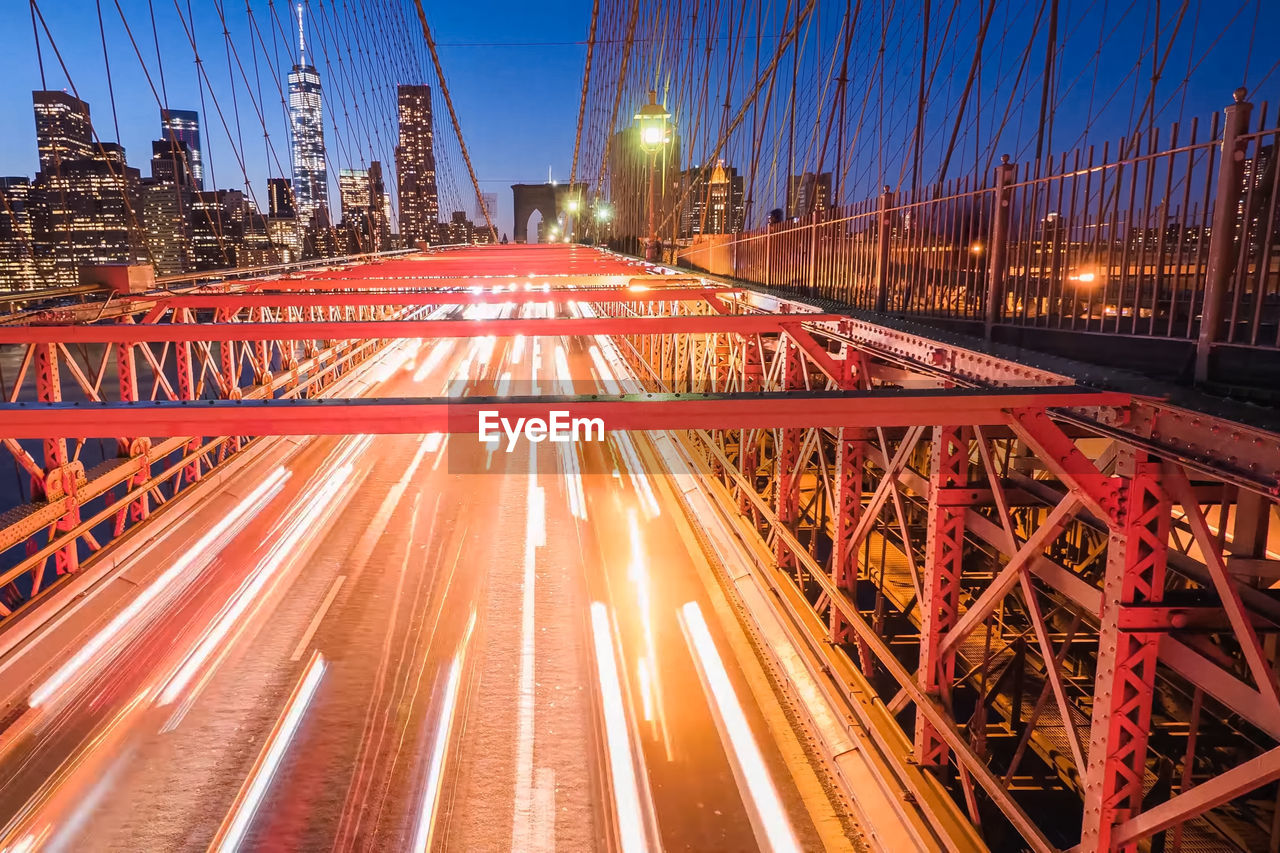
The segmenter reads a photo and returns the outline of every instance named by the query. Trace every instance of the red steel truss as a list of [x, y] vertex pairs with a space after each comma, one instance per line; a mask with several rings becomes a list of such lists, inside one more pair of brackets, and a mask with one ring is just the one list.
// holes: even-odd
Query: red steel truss
[[[0, 440], [31, 481], [30, 502], [0, 521], [0, 540], [10, 557], [0, 582], [37, 591], [98, 552], [103, 522], [119, 537], [164, 507], [176, 493], [260, 434], [461, 430], [488, 406], [509, 417], [544, 416], [552, 409], [605, 420], [610, 429], [670, 429], [707, 466], [709, 489], [760, 538], [763, 572], [782, 614], [825, 665], [819, 676], [899, 784], [944, 827], [968, 823], [992, 849], [1130, 850], [1161, 832], [1167, 849], [1267, 849], [1276, 843], [1280, 770], [1280, 689], [1275, 670], [1280, 619], [1277, 496], [1280, 492], [1280, 441], [1270, 433], [1158, 400], [1081, 389], [1069, 377], [866, 320], [819, 314], [803, 304], [729, 285], [703, 283], [581, 247], [449, 251], [285, 278], [138, 296], [97, 306], [98, 324], [57, 326], [58, 313], [27, 314], [1, 332], [24, 347], [20, 376], [7, 377]], [[391, 338], [455, 333], [610, 335], [648, 393], [630, 397], [370, 400], [332, 398], [336, 377]], [[556, 307], [556, 319], [476, 321], [423, 318], [434, 305], [539, 301]], [[91, 436], [111, 438], [116, 456], [89, 470], [78, 460]], [[593, 303], [597, 318], [569, 317], [569, 302]], [[82, 342], [106, 343], [86, 359]]]

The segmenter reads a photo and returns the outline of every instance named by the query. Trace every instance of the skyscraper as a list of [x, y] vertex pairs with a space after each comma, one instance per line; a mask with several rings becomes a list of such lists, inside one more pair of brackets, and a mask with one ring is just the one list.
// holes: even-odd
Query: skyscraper
[[390, 249], [390, 219], [386, 212], [388, 199], [380, 160], [371, 161], [368, 175], [369, 195], [369, 209], [372, 237], [372, 248], [377, 251]]
[[38, 172], [33, 190], [35, 201], [32, 220], [37, 262], [42, 274], [50, 284], [76, 284], [81, 266], [111, 263], [146, 263], [148, 258], [142, 227], [138, 194], [140, 178], [138, 170], [127, 166], [124, 149], [115, 142], [96, 145], [92, 156], [60, 161], [55, 169]]
[[720, 159], [708, 174], [703, 168], [693, 168], [683, 172], [683, 184], [687, 191], [682, 191], [684, 202], [680, 221], [681, 227], [680, 236], [686, 238], [698, 234], [717, 234], [734, 233], [741, 230], [744, 216], [743, 192], [745, 180], [734, 167], [728, 166]]
[[108, 263], [143, 263], [147, 257], [138, 202], [140, 172], [127, 166], [124, 149], [117, 143], [94, 143], [88, 104], [61, 91], [36, 91], [32, 94], [41, 167], [31, 188], [31, 226], [36, 265], [44, 282], [51, 285], [77, 283], [80, 266]]
[[36, 289], [39, 285], [34, 252], [30, 205], [31, 181], [24, 176], [14, 177], [0, 177], [0, 292]]
[[185, 143], [172, 136], [152, 142], [151, 177], [141, 181], [139, 190], [141, 222], [145, 235], [146, 245], [157, 275], [166, 275], [186, 272], [189, 267], [189, 247], [191, 236], [190, 218], [192, 177], [190, 173], [191, 155]]
[[787, 190], [787, 218], [791, 219], [824, 213], [831, 205], [831, 172], [816, 173], [805, 172], [799, 175], [790, 175]]
[[88, 159], [94, 155], [93, 136], [89, 107], [87, 103], [65, 92], [51, 90], [32, 92], [40, 166], [40, 170], [47, 173], [55, 173], [64, 161]]
[[268, 178], [268, 213], [271, 218], [291, 218], [296, 217], [296, 211], [290, 178]]
[[189, 161], [186, 165], [189, 170], [194, 190], [204, 189], [203, 176], [203, 162], [200, 136], [199, 113], [193, 110], [167, 110], [161, 109], [162, 139], [180, 142], [186, 145]]
[[351, 219], [354, 215], [367, 212], [370, 206], [370, 174], [368, 170], [348, 169], [340, 169], [338, 182], [341, 204], [341, 215], [347, 219]]
[[299, 45], [299, 59], [288, 76], [290, 121], [292, 129], [293, 185], [298, 213], [301, 218], [307, 219], [320, 207], [328, 205], [328, 182], [323, 131], [322, 87], [318, 72], [306, 59], [302, 4], [297, 6]]
[[399, 229], [405, 243], [412, 246], [416, 241], [433, 241], [439, 216], [439, 209], [434, 152], [431, 95], [429, 87], [422, 85], [400, 85], [398, 89], [399, 143], [396, 149], [396, 160], [400, 201]]

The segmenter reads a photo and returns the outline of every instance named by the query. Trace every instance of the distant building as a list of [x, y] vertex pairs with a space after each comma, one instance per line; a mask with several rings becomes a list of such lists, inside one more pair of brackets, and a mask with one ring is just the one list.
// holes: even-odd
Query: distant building
[[369, 170], [340, 169], [338, 181], [341, 204], [341, 214], [345, 218], [357, 213], [367, 213], [370, 205]]
[[404, 242], [410, 246], [419, 241], [433, 241], [439, 218], [439, 207], [434, 149], [431, 89], [424, 85], [401, 85], [398, 89], [399, 140], [396, 150], [396, 163], [399, 186], [399, 231]]
[[41, 287], [35, 260], [30, 206], [32, 188], [30, 178], [24, 177], [0, 177], [0, 292], [32, 290]]
[[476, 223], [469, 219], [464, 211], [453, 211], [449, 221], [440, 223], [437, 228], [437, 234], [434, 242], [451, 245], [470, 244], [489, 244], [495, 242], [491, 231], [485, 228], [482, 223]]
[[65, 92], [49, 90], [32, 92], [40, 167], [41, 172], [56, 173], [62, 162], [91, 159], [94, 154], [93, 135], [89, 104]]
[[191, 253], [193, 270], [204, 271], [246, 265], [247, 253], [244, 248], [247, 207], [243, 193], [238, 190], [214, 190], [193, 193], [191, 221]]
[[[641, 147], [638, 127], [633, 125], [614, 134], [609, 149], [609, 197], [613, 214], [610, 231], [619, 247], [638, 254], [648, 233], [649, 165], [652, 156]], [[673, 134], [672, 140], [664, 146], [655, 163], [657, 203], [655, 222], [660, 231], [659, 238], [668, 241], [679, 232], [677, 203], [680, 195], [680, 137]]]
[[298, 8], [299, 59], [288, 76], [289, 110], [292, 134], [293, 172], [293, 187], [298, 215], [305, 220], [328, 203], [328, 180], [323, 129], [323, 105], [321, 81], [316, 69], [307, 62], [301, 4]]
[[140, 173], [126, 164], [124, 149], [117, 143], [94, 144], [88, 104], [61, 92], [36, 91], [33, 98], [41, 166], [31, 189], [31, 226], [36, 265], [42, 281], [49, 286], [77, 284], [80, 266], [108, 263], [144, 263], [147, 259], [139, 208]]
[[831, 207], [831, 172], [819, 173], [805, 172], [799, 175], [790, 176], [787, 189], [786, 206], [786, 217], [792, 219], [810, 216], [816, 214], [821, 215]]
[[203, 171], [203, 153], [201, 145], [199, 115], [197, 111], [168, 109], [161, 108], [161, 138], [165, 141], [175, 140], [185, 145], [188, 153], [188, 160], [186, 164], [192, 188], [196, 190], [204, 190]]
[[157, 275], [179, 274], [190, 270], [191, 211], [192, 181], [190, 166], [192, 159], [185, 142], [171, 138], [154, 141], [152, 145], [151, 176], [140, 183], [140, 211], [147, 249]]
[[734, 167], [727, 167], [721, 159], [709, 172], [703, 168], [692, 168], [682, 174], [682, 195], [684, 202], [682, 209], [680, 236], [686, 238], [699, 234], [727, 234], [741, 231], [745, 214], [744, 199], [744, 180]]
[[297, 218], [297, 213], [291, 180], [288, 178], [276, 177], [268, 179], [268, 215], [272, 218]]
[[369, 189], [369, 209], [371, 241], [371, 249], [376, 252], [391, 249], [390, 241], [391, 237], [390, 226], [389, 203], [381, 162], [375, 160], [370, 163], [368, 183]]
[[478, 227], [483, 227], [485, 221], [485, 210], [487, 209], [489, 217], [495, 228], [496, 228], [498, 217], [498, 193], [484, 192], [479, 194], [475, 208], [473, 220]]
[[380, 161], [372, 161], [368, 170], [343, 169], [338, 176], [342, 207], [342, 217], [340, 227], [344, 233], [341, 238], [344, 242], [343, 254], [367, 253], [388, 248], [390, 240], [389, 225], [386, 215], [386, 196]]

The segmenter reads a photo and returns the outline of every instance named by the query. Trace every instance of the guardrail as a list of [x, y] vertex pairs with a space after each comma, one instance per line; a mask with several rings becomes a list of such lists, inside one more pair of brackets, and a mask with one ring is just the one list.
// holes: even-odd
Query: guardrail
[[[1269, 362], [1261, 376], [1280, 369], [1280, 175], [1277, 169], [1277, 127], [1265, 103], [1255, 109], [1238, 89], [1235, 102], [1206, 123], [1175, 124], [1164, 137], [1155, 129], [1097, 148], [1093, 146], [1028, 164], [999, 163], [988, 174], [947, 181], [913, 194], [886, 189], [878, 197], [730, 237], [708, 236], [679, 254], [683, 265], [861, 309], [896, 314], [982, 333], [988, 338], [1081, 355], [1080, 333], [1159, 345], [1147, 352], [1172, 363], [1152, 365], [1196, 382], [1223, 378], [1244, 363], [1251, 369]], [[1126, 367], [1141, 351], [1102, 344], [1094, 359]]]

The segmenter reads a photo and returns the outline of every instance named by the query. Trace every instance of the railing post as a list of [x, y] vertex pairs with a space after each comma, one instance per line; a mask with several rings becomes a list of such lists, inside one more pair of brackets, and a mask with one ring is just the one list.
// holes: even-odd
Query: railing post
[[1010, 163], [1008, 155], [1002, 155], [1000, 165], [996, 166], [995, 185], [992, 213], [993, 220], [988, 255], [989, 260], [987, 293], [984, 318], [984, 340], [991, 342], [995, 324], [1001, 319], [1005, 295], [1004, 288], [1007, 269], [1007, 246], [1012, 197], [1012, 184], [1016, 178], [1016, 166]]
[[763, 279], [760, 283], [768, 286], [772, 285], [771, 271], [772, 267], [772, 241], [774, 230], [773, 224], [766, 223], [765, 232], [763, 239], [764, 247], [764, 274]]
[[819, 242], [818, 238], [819, 220], [820, 213], [816, 209], [811, 215], [810, 229], [809, 252], [806, 277], [806, 284], [808, 291], [811, 296], [821, 295], [817, 293], [817, 262]]
[[1235, 260], [1237, 233], [1240, 218], [1237, 204], [1241, 193], [1246, 144], [1240, 137], [1247, 133], [1252, 104], [1244, 100], [1247, 92], [1243, 87], [1234, 91], [1234, 104], [1226, 107], [1217, 180], [1215, 207], [1212, 220], [1206, 279], [1196, 351], [1194, 380], [1198, 383], [1207, 381], [1212, 347], [1219, 337]]
[[886, 184], [879, 199], [877, 259], [876, 266], [876, 311], [883, 313], [887, 311], [888, 271], [890, 252], [890, 240], [892, 228], [892, 217], [890, 211], [894, 203], [894, 194]]

